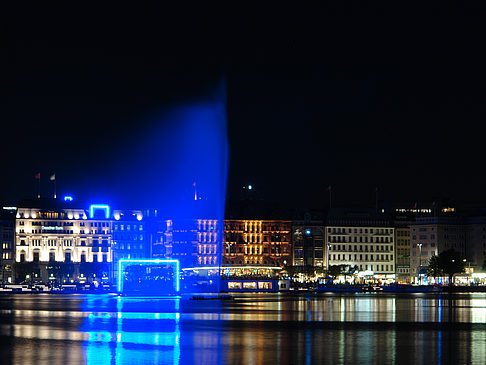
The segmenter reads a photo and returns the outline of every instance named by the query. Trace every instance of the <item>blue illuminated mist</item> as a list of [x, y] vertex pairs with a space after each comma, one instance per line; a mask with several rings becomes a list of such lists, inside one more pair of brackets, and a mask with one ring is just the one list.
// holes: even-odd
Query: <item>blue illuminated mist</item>
[[[222, 233], [218, 227], [214, 227], [214, 233], [218, 230], [215, 255], [216, 261], [198, 260], [198, 248], [195, 239], [194, 230], [197, 226], [195, 219], [205, 219], [216, 220], [222, 224], [224, 217], [228, 163], [228, 147], [226, 117], [226, 97], [223, 81], [204, 97], [151, 111], [132, 131], [129, 136], [120, 138], [115, 142], [110, 152], [113, 163], [108, 165], [103, 175], [111, 180], [103, 185], [111, 187], [101, 195], [116, 197], [110, 203], [114, 208], [123, 204], [130, 207], [157, 209], [158, 222], [173, 220], [173, 238], [166, 242], [166, 235], [160, 234], [162, 241], [157, 242], [157, 258], [180, 259], [181, 268], [190, 268], [196, 266], [213, 266], [221, 264]], [[183, 283], [183, 292], [219, 292], [219, 274], [199, 271], [193, 274], [188, 271]], [[163, 230], [168, 228], [161, 223], [158, 229]], [[171, 247], [166, 251], [165, 244]], [[107, 201], [101, 196], [100, 201]]]
[[[147, 113], [131, 126], [128, 133], [117, 136], [117, 128], [113, 131], [114, 139], [107, 157], [111, 161], [104, 170], [97, 174], [102, 180], [100, 185], [105, 187], [91, 194], [90, 199], [107, 200], [114, 206], [159, 208], [160, 215], [171, 219], [179, 217], [192, 218], [207, 217], [213, 219], [221, 219], [224, 215], [228, 161], [228, 147], [226, 117], [226, 96], [224, 82], [220, 82], [215, 88], [202, 97], [170, 106], [160, 107]], [[121, 126], [120, 130], [127, 130], [126, 126]], [[198, 201], [194, 200], [196, 190]]]

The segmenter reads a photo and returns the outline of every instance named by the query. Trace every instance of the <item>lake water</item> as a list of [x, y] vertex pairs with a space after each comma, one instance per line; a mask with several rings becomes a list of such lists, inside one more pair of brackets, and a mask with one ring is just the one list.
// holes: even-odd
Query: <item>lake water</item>
[[263, 293], [265, 294], [237, 294], [234, 301], [136, 298], [121, 298], [109, 295], [16, 294], [0, 296], [0, 364], [152, 364], [361, 364], [486, 364], [486, 294], [400, 294], [376, 293], [300, 295]]

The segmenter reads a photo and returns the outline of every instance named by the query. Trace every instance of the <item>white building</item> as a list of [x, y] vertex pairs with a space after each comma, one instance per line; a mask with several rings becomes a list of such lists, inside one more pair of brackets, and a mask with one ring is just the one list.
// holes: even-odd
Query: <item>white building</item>
[[328, 257], [329, 265], [348, 265], [352, 267], [358, 266], [359, 271], [365, 271], [372, 272], [372, 275], [390, 275], [395, 274], [394, 259], [394, 228], [390, 227], [348, 226], [327, 226], [326, 231], [328, 250]]
[[89, 210], [71, 208], [54, 201], [44, 203], [39, 201], [38, 207], [21, 207], [17, 208], [15, 243], [15, 259], [16, 263], [30, 262], [39, 263], [40, 270], [39, 274], [45, 281], [46, 275], [45, 270], [48, 265], [40, 265], [44, 263], [71, 262], [75, 264], [88, 262], [109, 263], [113, 262], [112, 233], [112, 225], [110, 207], [106, 205], [91, 205]]
[[390, 226], [388, 221], [383, 214], [378, 214], [371, 211], [357, 210], [334, 210], [330, 212], [326, 228], [326, 234], [327, 256], [328, 266], [337, 265], [346, 265], [350, 267], [357, 267], [360, 273], [378, 279], [395, 279], [394, 237], [395, 235], [394, 228]]

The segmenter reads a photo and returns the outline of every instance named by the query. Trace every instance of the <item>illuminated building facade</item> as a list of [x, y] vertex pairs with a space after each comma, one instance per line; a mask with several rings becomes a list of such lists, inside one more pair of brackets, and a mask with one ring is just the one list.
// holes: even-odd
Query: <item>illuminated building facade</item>
[[127, 259], [146, 258], [150, 257], [147, 241], [146, 221], [143, 212], [140, 210], [113, 210], [113, 244], [114, 262], [118, 262], [119, 259]]
[[431, 217], [429, 218], [417, 218], [411, 227], [410, 237], [410, 263], [411, 273], [414, 277], [418, 278], [419, 273], [426, 274], [430, 258], [434, 255], [438, 255], [441, 252], [449, 249], [453, 249], [463, 255], [465, 254], [465, 229], [462, 218], [458, 217]]
[[266, 266], [283, 267], [292, 264], [291, 235], [291, 221], [283, 220], [225, 220], [224, 225], [223, 258], [223, 265], [227, 266], [255, 265]]
[[381, 279], [393, 279], [395, 275], [395, 243], [394, 239], [395, 235], [394, 229], [385, 215], [369, 210], [363, 210], [333, 209], [329, 214], [326, 226], [326, 242], [328, 250], [327, 258], [329, 266], [334, 265], [345, 265], [351, 268], [357, 267], [358, 271], [366, 275]]
[[181, 262], [181, 267], [212, 266], [218, 266], [220, 263], [218, 259], [220, 255], [221, 236], [221, 225], [218, 220], [210, 219], [177, 219], [175, 220], [164, 220], [159, 222], [155, 239], [152, 245], [152, 255], [154, 258], [177, 259]]
[[466, 273], [482, 272], [486, 271], [486, 218], [483, 211], [481, 215], [463, 216], [443, 216], [428, 218], [418, 218], [411, 228], [411, 246], [410, 250], [411, 258], [411, 274], [418, 279], [419, 272], [426, 273], [431, 255], [439, 255], [440, 253], [449, 249], [453, 249], [458, 252], [463, 256], [465, 261]]
[[410, 226], [395, 226], [395, 255], [396, 263], [395, 261], [396, 273], [396, 280], [404, 282], [410, 282]]
[[466, 267], [466, 272], [472, 273], [475, 272], [486, 272], [486, 216], [479, 216], [477, 217], [469, 217], [466, 222], [466, 245], [465, 249]]
[[410, 226], [414, 223], [417, 216], [430, 216], [431, 212], [431, 209], [421, 208], [419, 212], [411, 211], [404, 209], [397, 209], [392, 213], [393, 217], [393, 224], [395, 228], [395, 260], [396, 282], [411, 283], [410, 266]]
[[293, 259], [292, 261], [294, 266], [321, 267], [325, 267], [326, 263], [325, 256], [325, 229], [323, 222], [315, 221], [293, 221], [292, 226], [292, 247]]
[[16, 217], [15, 248], [16, 273], [17, 281], [32, 280], [48, 282], [50, 280], [75, 281], [82, 277], [89, 276], [89, 270], [85, 273], [86, 263], [97, 263], [106, 265], [103, 276], [112, 273], [113, 250], [112, 245], [112, 224], [110, 208], [105, 205], [93, 205], [87, 210], [71, 207], [55, 200], [39, 199], [29, 206], [22, 205], [18, 207]]
[[16, 207], [5, 207], [0, 210], [0, 283], [13, 283], [13, 267], [15, 255], [15, 219]]

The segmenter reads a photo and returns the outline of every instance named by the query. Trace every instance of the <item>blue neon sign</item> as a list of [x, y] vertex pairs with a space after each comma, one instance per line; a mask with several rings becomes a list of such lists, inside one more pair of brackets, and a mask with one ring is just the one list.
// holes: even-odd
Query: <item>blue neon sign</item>
[[105, 213], [105, 218], [108, 219], [110, 218], [110, 207], [109, 205], [101, 204], [91, 204], [89, 208], [89, 214], [91, 219], [94, 218], [94, 214], [96, 210], [103, 210]]
[[73, 201], [73, 197], [71, 196], [64, 196], [64, 201]]

